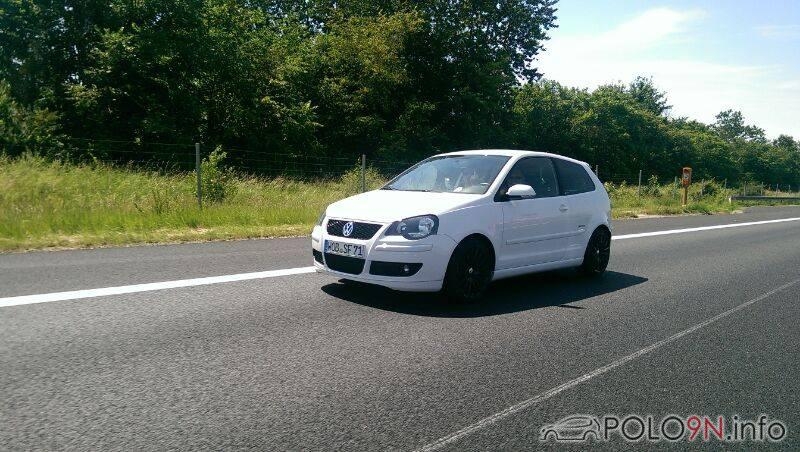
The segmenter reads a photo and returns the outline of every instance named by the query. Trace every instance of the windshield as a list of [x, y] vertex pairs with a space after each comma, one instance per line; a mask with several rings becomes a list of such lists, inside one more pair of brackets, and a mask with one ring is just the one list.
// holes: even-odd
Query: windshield
[[510, 157], [495, 155], [450, 155], [433, 157], [422, 161], [404, 172], [388, 183], [383, 189], [388, 190], [465, 193], [474, 194], [484, 194], [488, 189]]

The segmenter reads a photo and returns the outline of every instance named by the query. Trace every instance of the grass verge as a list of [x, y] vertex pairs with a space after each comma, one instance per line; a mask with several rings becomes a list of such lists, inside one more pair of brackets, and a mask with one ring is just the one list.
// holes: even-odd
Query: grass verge
[[[193, 174], [170, 174], [93, 164], [78, 165], [55, 162], [32, 156], [14, 158], [0, 157], [0, 251], [54, 248], [74, 248], [149, 243], [163, 243], [306, 235], [320, 212], [330, 203], [358, 192], [360, 181], [357, 169], [336, 180], [310, 182], [279, 178], [267, 179], [244, 176], [228, 177], [225, 200], [198, 208], [194, 192], [196, 182]], [[729, 212], [741, 208], [741, 204], [727, 202], [730, 192], [711, 182], [705, 185], [701, 196], [699, 186], [692, 187], [689, 206], [680, 206], [680, 192], [676, 187], [648, 184], [639, 196], [635, 187], [606, 185], [612, 198], [613, 214], [616, 218], [633, 217], [644, 214], [659, 215]], [[377, 173], [370, 171], [367, 180], [370, 187], [378, 187], [383, 181]]]
[[[94, 164], [78, 165], [50, 161], [37, 157], [25, 156], [13, 159], [0, 157], [0, 250], [89, 247], [141, 243], [161, 243], [302, 235], [307, 234], [321, 211], [331, 202], [356, 193], [361, 183], [357, 173], [352, 172], [337, 180], [308, 182], [278, 178], [268, 179], [243, 176], [229, 178], [226, 197], [222, 202], [207, 203], [202, 210], [198, 208], [195, 193], [196, 180], [194, 174], [167, 174]], [[372, 187], [381, 182], [371, 173], [368, 182]]]

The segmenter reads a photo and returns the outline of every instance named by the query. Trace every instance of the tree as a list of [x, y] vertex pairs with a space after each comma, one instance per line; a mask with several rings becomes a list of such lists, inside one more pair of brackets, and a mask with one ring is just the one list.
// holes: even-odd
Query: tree
[[645, 109], [656, 115], [662, 115], [667, 113], [673, 107], [667, 104], [666, 94], [658, 90], [654, 84], [652, 78], [646, 78], [638, 75], [628, 86], [627, 91], [633, 98], [637, 102]]
[[800, 153], [800, 142], [795, 141], [793, 137], [785, 134], [781, 134], [777, 139], [773, 140], [772, 145], [784, 149], [790, 152]]
[[665, 119], [644, 108], [621, 85], [606, 85], [598, 88], [589, 96], [587, 108], [575, 121], [576, 132], [581, 138], [584, 153], [592, 163], [598, 164], [609, 173], [618, 174], [623, 177], [629, 177], [642, 169], [662, 174], [665, 170], [663, 156], [669, 153]]
[[324, 126], [320, 131], [320, 141], [328, 144], [333, 153], [348, 155], [366, 153], [373, 149], [389, 145], [385, 140], [397, 127], [397, 122], [406, 110], [409, 99], [410, 79], [406, 66], [405, 56], [407, 41], [422, 30], [423, 22], [417, 13], [397, 13], [372, 17], [355, 16], [347, 18], [338, 18], [326, 24], [328, 32], [315, 39], [310, 74], [315, 83], [311, 88], [310, 99], [317, 109], [318, 119]]
[[[630, 82], [605, 85], [591, 91], [566, 87], [552, 80], [541, 80], [535, 61], [556, 22], [555, 0], [253, 0], [246, 2], [223, 0], [74, 1], [6, 0], [0, 8], [0, 81], [0, 140], [6, 153], [59, 150], [60, 134], [129, 143], [125, 156], [136, 158], [148, 142], [223, 144], [232, 164], [254, 169], [280, 165], [287, 153], [321, 159], [327, 156], [354, 157], [364, 152], [379, 158], [407, 161], [445, 150], [511, 146], [552, 151], [601, 165], [601, 174], [632, 178], [641, 169], [665, 178], [684, 165], [694, 166], [697, 175], [733, 179], [746, 176], [784, 183], [800, 177], [798, 143], [786, 135], [768, 143], [761, 128], [745, 123], [740, 111], [721, 111], [713, 125], [666, 117], [671, 107], [651, 78], [639, 77]], [[173, 152], [149, 151], [166, 161]]]
[[675, 175], [682, 166], [691, 166], [694, 172], [693, 176], [695, 179], [699, 178], [735, 181], [740, 178], [740, 167], [737, 155], [734, 152], [735, 146], [723, 139], [711, 128], [705, 124], [683, 118], [670, 121], [669, 133], [671, 142], [671, 150], [668, 166]]
[[0, 154], [17, 155], [27, 152], [42, 154], [57, 154], [63, 147], [62, 138], [58, 132], [58, 115], [46, 109], [37, 107], [29, 108], [22, 105], [12, 96], [11, 89], [7, 82], [0, 80]]
[[285, 15], [297, 15], [306, 19], [312, 29], [324, 32], [336, 18], [367, 17], [415, 12], [419, 13], [428, 27], [427, 44], [434, 48], [438, 57], [445, 57], [453, 62], [478, 58], [509, 63], [509, 69], [518, 77], [527, 81], [536, 79], [540, 76], [535, 67], [535, 60], [547, 37], [546, 32], [555, 26], [556, 0], [503, 0], [499, 1], [479, 0], [310, 0], [281, 1], [267, 7], [270, 11]]
[[515, 90], [513, 109], [514, 145], [524, 149], [544, 150], [586, 160], [591, 157], [582, 153], [584, 147], [580, 145], [580, 137], [574, 133], [576, 121], [587, 108], [589, 93], [584, 90], [565, 87], [557, 82], [548, 80], [526, 84]]
[[742, 112], [729, 109], [721, 112], [715, 116], [716, 120], [712, 126], [717, 133], [724, 139], [729, 141], [740, 140], [763, 142], [766, 140], [764, 130], [756, 126], [750, 125], [745, 125]]

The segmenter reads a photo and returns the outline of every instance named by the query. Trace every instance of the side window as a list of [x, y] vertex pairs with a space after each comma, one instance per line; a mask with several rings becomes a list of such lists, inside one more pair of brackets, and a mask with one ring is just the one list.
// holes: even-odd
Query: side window
[[555, 158], [553, 159], [558, 175], [558, 180], [562, 195], [570, 195], [594, 191], [596, 188], [593, 181], [583, 166], [575, 163], [560, 159]]
[[543, 157], [529, 157], [521, 160], [516, 163], [509, 172], [499, 190], [498, 194], [505, 194], [508, 188], [516, 184], [522, 184], [529, 185], [536, 191], [536, 198], [552, 197], [559, 195], [557, 180], [553, 164], [549, 158]]

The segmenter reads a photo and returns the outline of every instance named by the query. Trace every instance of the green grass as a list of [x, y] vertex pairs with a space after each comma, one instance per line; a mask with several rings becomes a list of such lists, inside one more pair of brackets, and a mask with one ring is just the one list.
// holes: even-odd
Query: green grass
[[[740, 210], [744, 207], [762, 205], [788, 205], [794, 201], [769, 200], [761, 201], [739, 201], [729, 202], [728, 198], [739, 193], [738, 189], [728, 189], [714, 180], [692, 184], [689, 189], [687, 206], [681, 204], [683, 188], [674, 184], [663, 185], [652, 182], [642, 186], [640, 193], [636, 186], [618, 185], [607, 183], [605, 185], [611, 199], [612, 207], [612, 217], [617, 218], [633, 218], [651, 215], [706, 214], [725, 213], [731, 213]], [[770, 197], [791, 197], [799, 194], [765, 190], [763, 194]]]
[[640, 193], [635, 186], [605, 184], [610, 196], [612, 205], [612, 214], [614, 218], [635, 218], [640, 216], [651, 215], [705, 214], [734, 212], [743, 206], [737, 202], [730, 203], [728, 199], [735, 191], [725, 189], [718, 183], [709, 180], [701, 189], [701, 184], [694, 184], [690, 187], [687, 205], [682, 205], [682, 198], [683, 188], [674, 184], [662, 185], [652, 183], [642, 186]]
[[[228, 196], [222, 202], [206, 204], [201, 211], [196, 204], [194, 174], [170, 174], [93, 164], [78, 165], [61, 163], [30, 156], [12, 159], [0, 156], [0, 250], [15, 250], [87, 247], [141, 243], [158, 243], [304, 235], [308, 233], [320, 212], [330, 203], [358, 192], [361, 180], [356, 169], [335, 180], [310, 182], [279, 178], [267, 179], [245, 176], [231, 177], [227, 187]], [[702, 197], [699, 186], [692, 186], [689, 206], [680, 206], [680, 191], [674, 187], [651, 184], [644, 187], [640, 197], [635, 187], [607, 185], [612, 201], [613, 215], [618, 218], [652, 215], [729, 212], [740, 208], [741, 204], [727, 202], [732, 191], [722, 189], [718, 184], [707, 183]], [[374, 170], [368, 173], [368, 186], [375, 188], [383, 182]]]
[[[19, 250], [44, 248], [85, 247], [139, 243], [155, 243], [303, 235], [308, 233], [319, 214], [329, 203], [356, 193], [361, 182], [357, 173], [352, 172], [337, 180], [311, 183], [280, 178], [267, 180], [253, 177], [231, 177], [228, 196], [223, 202], [206, 204], [201, 211], [197, 206], [194, 174], [166, 175], [152, 172], [98, 165], [75, 165], [49, 161], [36, 157], [27, 156], [15, 159], [0, 157], [0, 250]], [[379, 182], [375, 173], [370, 173], [369, 184], [374, 187]]]

